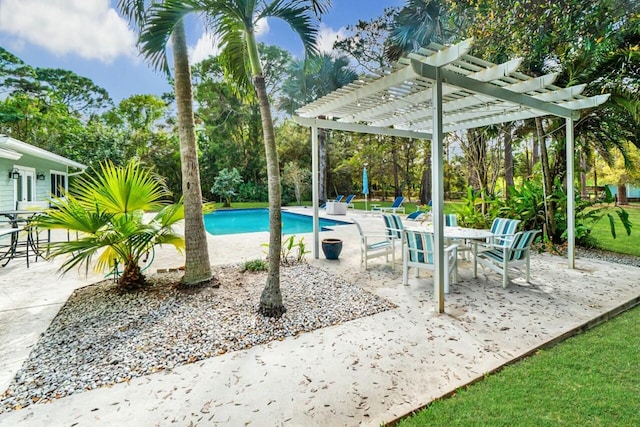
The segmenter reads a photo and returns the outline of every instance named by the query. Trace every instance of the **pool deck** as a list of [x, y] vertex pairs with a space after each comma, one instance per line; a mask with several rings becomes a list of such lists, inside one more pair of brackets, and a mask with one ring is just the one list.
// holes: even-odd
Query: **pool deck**
[[[478, 278], [473, 280], [469, 263], [460, 262], [460, 281], [446, 298], [446, 313], [435, 314], [432, 296], [433, 283], [428, 272], [410, 280], [409, 286], [401, 285], [401, 265], [396, 261], [395, 270], [381, 258], [371, 260], [368, 272], [360, 266], [359, 234], [353, 224], [322, 233], [322, 237], [337, 237], [345, 241], [340, 260], [308, 259], [311, 265], [345, 276], [362, 287], [397, 304], [396, 309], [240, 351], [232, 352], [168, 371], [138, 378], [125, 383], [66, 397], [48, 404], [38, 404], [0, 415], [0, 426], [37, 426], [60, 425], [77, 426], [128, 425], [207, 425], [376, 426], [396, 419], [464, 385], [482, 378], [485, 374], [640, 302], [640, 268], [578, 258], [575, 269], [568, 269], [566, 259], [545, 254], [532, 256], [532, 281], [528, 284], [518, 277], [507, 290], [501, 287], [501, 276], [480, 268]], [[59, 278], [54, 263], [38, 261], [28, 270], [23, 263], [12, 261], [0, 274], [0, 388], [4, 389], [73, 289], [98, 281], [99, 275], [84, 277], [75, 273]], [[268, 232], [227, 236], [209, 236], [210, 259], [217, 265], [264, 257], [262, 244], [268, 240]], [[154, 265], [158, 268], [180, 267], [182, 260], [172, 249], [159, 249]], [[351, 210], [346, 217], [355, 216], [365, 229], [383, 229], [380, 217]], [[310, 246], [312, 234], [301, 235]], [[310, 208], [298, 208], [299, 212], [310, 212]]]

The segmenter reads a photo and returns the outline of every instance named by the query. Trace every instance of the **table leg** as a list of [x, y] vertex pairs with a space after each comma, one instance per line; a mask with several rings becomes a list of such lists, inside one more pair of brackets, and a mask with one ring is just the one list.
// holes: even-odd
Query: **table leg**
[[473, 258], [474, 256], [473, 265], [473, 278], [477, 278], [477, 242], [475, 239], [473, 242]]

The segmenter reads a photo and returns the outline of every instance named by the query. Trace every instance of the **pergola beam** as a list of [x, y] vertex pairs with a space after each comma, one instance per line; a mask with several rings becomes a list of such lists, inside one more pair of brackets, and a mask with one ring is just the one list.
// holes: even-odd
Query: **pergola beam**
[[407, 130], [392, 128], [387, 128], [375, 127], [362, 124], [338, 122], [331, 120], [293, 116], [293, 120], [297, 123], [304, 126], [311, 127], [315, 126], [320, 128], [345, 131], [372, 134], [376, 134], [401, 137], [424, 139], [431, 139], [433, 134], [429, 133], [421, 132], [411, 130]]
[[[568, 118], [577, 119], [579, 114], [570, 109], [562, 107], [558, 105], [545, 102], [524, 94], [514, 92], [492, 84], [478, 81], [445, 69], [441, 70], [443, 82], [477, 93], [493, 97], [494, 98], [535, 109], [543, 112], [547, 114]], [[412, 60], [412, 67], [417, 74], [425, 78], [434, 80], [436, 73], [435, 68], [418, 61]]]
[[[312, 103], [307, 106], [297, 110], [298, 115], [305, 117], [314, 117], [324, 115], [331, 111], [338, 109], [367, 98], [390, 88], [404, 83], [408, 81], [419, 77], [412, 67], [404, 67], [368, 84], [362, 86], [330, 101], [319, 105]], [[444, 49], [422, 60], [412, 59], [425, 65], [433, 67], [441, 67], [458, 59], [469, 51], [472, 45], [472, 40], [469, 39]]]

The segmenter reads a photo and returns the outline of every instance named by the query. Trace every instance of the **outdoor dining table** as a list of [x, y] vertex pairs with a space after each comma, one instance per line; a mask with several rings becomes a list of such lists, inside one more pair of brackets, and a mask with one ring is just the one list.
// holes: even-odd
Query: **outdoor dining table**
[[[26, 258], [28, 268], [29, 264], [29, 249], [31, 249], [36, 257], [41, 256], [39, 253], [39, 236], [34, 237], [30, 224], [35, 216], [43, 212], [42, 210], [7, 210], [5, 211], [0, 211], [0, 216], [6, 217], [10, 227], [0, 229], [0, 237], [10, 236], [10, 242], [4, 245], [0, 245], [0, 248], [8, 250], [0, 252], [0, 267], [6, 266], [12, 259], [23, 256]], [[19, 239], [19, 233], [23, 231], [27, 231], [27, 239], [24, 243], [24, 251], [19, 251], [20, 244]]]
[[[489, 229], [477, 229], [454, 226], [456, 227], [444, 226], [443, 229], [443, 234], [445, 238], [455, 240], [463, 240], [471, 243], [474, 260], [473, 265], [473, 277], [477, 278], [477, 264], [475, 261], [477, 254], [477, 249], [478, 243], [483, 242], [495, 235]], [[432, 223], [425, 223], [421, 225], [412, 225], [406, 226], [407, 229], [423, 231], [430, 233], [433, 233], [433, 227]]]

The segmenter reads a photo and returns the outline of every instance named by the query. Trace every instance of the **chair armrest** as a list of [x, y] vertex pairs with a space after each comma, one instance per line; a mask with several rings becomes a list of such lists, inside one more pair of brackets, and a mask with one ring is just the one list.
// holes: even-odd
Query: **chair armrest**
[[459, 244], [452, 244], [443, 249], [446, 252], [450, 252], [459, 247]]

